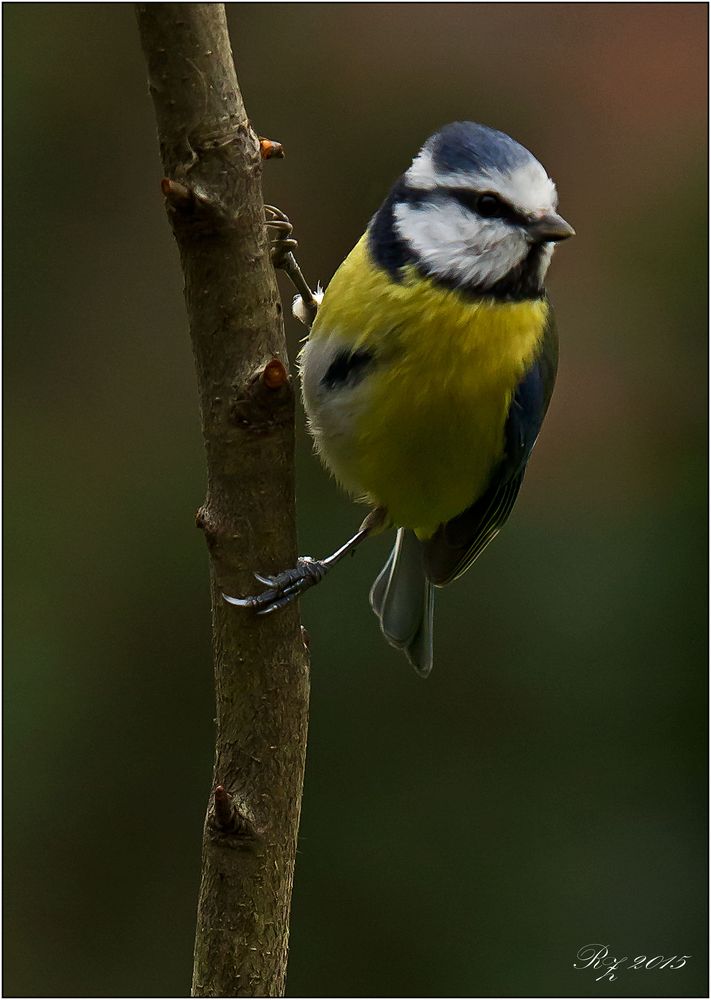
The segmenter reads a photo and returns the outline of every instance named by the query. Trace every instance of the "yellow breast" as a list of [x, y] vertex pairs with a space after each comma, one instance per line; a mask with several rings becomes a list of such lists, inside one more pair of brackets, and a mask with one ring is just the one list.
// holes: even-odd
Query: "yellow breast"
[[548, 307], [544, 300], [500, 304], [493, 300], [471, 300], [422, 278], [413, 267], [398, 284], [386, 272], [372, 264], [364, 236], [333, 278], [320, 309], [310, 338], [329, 337], [352, 349], [366, 348], [377, 354], [373, 370], [362, 382], [360, 405], [354, 407], [352, 432], [329, 445], [328, 427], [318, 444], [325, 461], [348, 487], [388, 510], [395, 525], [413, 528], [420, 537], [428, 537], [444, 522], [464, 510], [485, 490], [492, 472], [503, 455], [505, 422], [514, 390], [535, 356], [543, 335]]

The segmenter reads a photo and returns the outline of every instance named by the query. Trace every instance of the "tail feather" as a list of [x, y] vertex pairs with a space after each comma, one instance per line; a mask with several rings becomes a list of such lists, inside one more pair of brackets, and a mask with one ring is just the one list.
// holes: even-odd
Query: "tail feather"
[[406, 655], [409, 661], [418, 673], [423, 677], [427, 677], [431, 671], [433, 664], [433, 633], [434, 601], [435, 587], [426, 580], [424, 606], [420, 625], [412, 640], [405, 648]]
[[381, 620], [384, 599], [387, 588], [394, 559], [395, 552], [395, 548], [392, 549], [386, 562], [371, 588], [370, 595], [370, 601], [371, 607], [376, 616]]
[[413, 532], [399, 528], [395, 545], [383, 569], [372, 587], [370, 597], [372, 608], [379, 620], [382, 632], [390, 644], [404, 651], [409, 661], [421, 676], [426, 677], [432, 669], [433, 657], [433, 619], [434, 589], [425, 575], [422, 545]]

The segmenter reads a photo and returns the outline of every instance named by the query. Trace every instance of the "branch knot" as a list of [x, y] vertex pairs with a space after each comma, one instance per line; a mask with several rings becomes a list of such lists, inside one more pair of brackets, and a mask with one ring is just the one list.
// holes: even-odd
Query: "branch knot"
[[243, 840], [255, 840], [260, 838], [264, 831], [257, 827], [253, 818], [244, 807], [239, 809], [233, 796], [220, 784], [215, 787], [213, 794], [213, 801], [210, 819], [213, 830], [220, 835], [237, 837]]
[[293, 387], [287, 368], [279, 358], [274, 357], [254, 371], [246, 384], [236, 388], [235, 395], [230, 399], [229, 416], [231, 423], [255, 434], [267, 434], [289, 423], [293, 418]]

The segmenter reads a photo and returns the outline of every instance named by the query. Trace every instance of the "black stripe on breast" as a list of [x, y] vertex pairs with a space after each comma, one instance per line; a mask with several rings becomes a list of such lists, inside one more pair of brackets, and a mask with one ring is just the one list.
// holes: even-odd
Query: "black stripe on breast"
[[342, 350], [335, 356], [321, 380], [321, 385], [330, 390], [347, 386], [352, 387], [362, 380], [368, 370], [374, 362], [374, 355], [366, 349], [359, 349], [355, 351]]

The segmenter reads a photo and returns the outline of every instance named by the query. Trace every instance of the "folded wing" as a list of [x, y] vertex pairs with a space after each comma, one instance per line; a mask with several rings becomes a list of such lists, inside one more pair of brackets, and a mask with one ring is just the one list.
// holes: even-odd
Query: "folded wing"
[[539, 353], [514, 393], [505, 428], [506, 445], [505, 456], [495, 471], [486, 492], [463, 512], [440, 527], [434, 536], [424, 543], [424, 566], [428, 579], [437, 586], [443, 586], [462, 576], [502, 527], [513, 509], [529, 458], [547, 410], [555, 381], [558, 359], [558, 341], [551, 309]]

